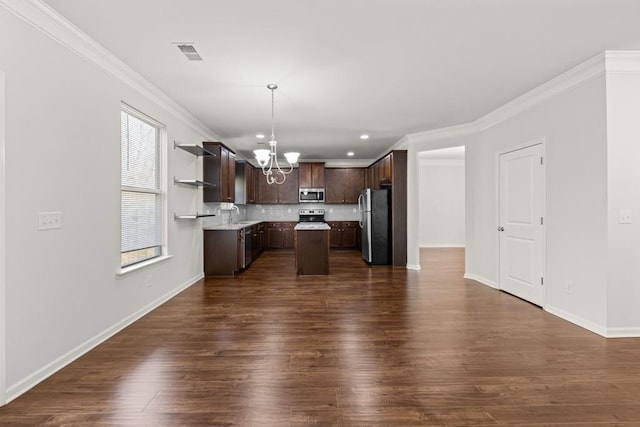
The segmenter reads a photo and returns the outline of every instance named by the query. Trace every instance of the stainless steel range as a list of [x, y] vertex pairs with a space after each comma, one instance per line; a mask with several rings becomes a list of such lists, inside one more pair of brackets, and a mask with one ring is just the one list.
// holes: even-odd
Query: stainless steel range
[[313, 222], [318, 223], [325, 223], [325, 209], [299, 209], [299, 223], [309, 223]]

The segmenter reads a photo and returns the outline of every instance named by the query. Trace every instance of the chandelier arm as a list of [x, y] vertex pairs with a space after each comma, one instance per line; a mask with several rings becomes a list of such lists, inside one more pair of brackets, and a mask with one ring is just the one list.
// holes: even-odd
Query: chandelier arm
[[[280, 185], [284, 183], [286, 179], [286, 175], [280, 170], [277, 170], [274, 177], [274, 183]], [[276, 178], [279, 176], [283, 177], [282, 178], [282, 180], [280, 181]]]

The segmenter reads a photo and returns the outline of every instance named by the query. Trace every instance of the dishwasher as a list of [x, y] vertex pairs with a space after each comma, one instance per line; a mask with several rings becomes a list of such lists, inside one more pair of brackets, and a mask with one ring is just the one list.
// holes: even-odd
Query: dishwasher
[[251, 261], [252, 252], [252, 248], [251, 227], [245, 227], [240, 230], [239, 244], [240, 246], [238, 252], [240, 258], [239, 261], [239, 265], [241, 269], [245, 269]]

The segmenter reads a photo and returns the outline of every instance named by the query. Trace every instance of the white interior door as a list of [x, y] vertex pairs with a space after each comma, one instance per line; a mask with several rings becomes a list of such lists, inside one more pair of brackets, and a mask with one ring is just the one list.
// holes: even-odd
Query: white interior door
[[499, 223], [498, 227], [499, 237], [499, 288], [541, 307], [544, 302], [544, 262], [545, 258], [544, 205], [545, 180], [542, 143], [499, 155]]

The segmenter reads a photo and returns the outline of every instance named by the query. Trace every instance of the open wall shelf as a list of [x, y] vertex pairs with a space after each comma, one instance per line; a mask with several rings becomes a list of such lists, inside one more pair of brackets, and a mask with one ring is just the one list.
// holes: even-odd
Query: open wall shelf
[[192, 154], [198, 156], [215, 156], [215, 153], [213, 153], [202, 146], [195, 144], [191, 144], [179, 143], [174, 140], [174, 149], [179, 148]]
[[190, 179], [176, 179], [174, 176], [174, 183], [177, 184], [183, 184], [196, 187], [212, 187], [215, 185], [213, 184], [205, 181]]
[[216, 215], [214, 214], [202, 214], [198, 213], [192, 214], [187, 214], [179, 215], [175, 213], [174, 214], [174, 220], [185, 219], [195, 219], [207, 217], [212, 217]]

